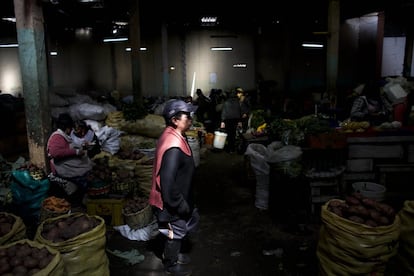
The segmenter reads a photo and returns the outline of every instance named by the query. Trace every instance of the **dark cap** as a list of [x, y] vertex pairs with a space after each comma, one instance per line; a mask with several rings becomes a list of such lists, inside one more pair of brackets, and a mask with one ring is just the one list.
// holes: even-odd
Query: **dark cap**
[[57, 128], [64, 130], [67, 128], [72, 128], [74, 124], [74, 123], [70, 115], [66, 113], [61, 113], [63, 114], [60, 114], [56, 122], [57, 126]]
[[188, 113], [194, 112], [197, 108], [197, 107], [191, 104], [187, 103], [182, 100], [174, 99], [173, 99], [166, 102], [163, 112], [163, 116], [167, 119], [169, 119], [175, 115], [180, 112], [190, 112]]

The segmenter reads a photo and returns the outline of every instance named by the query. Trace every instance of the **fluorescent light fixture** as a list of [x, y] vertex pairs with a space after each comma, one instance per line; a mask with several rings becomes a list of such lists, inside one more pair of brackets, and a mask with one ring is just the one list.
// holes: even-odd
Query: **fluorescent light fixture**
[[211, 47], [211, 50], [214, 51], [232, 51], [232, 47]]
[[128, 38], [107, 38], [102, 40], [104, 41], [102, 42], [117, 42], [128, 41]]
[[2, 20], [4, 21], [13, 22], [11, 23], [16, 23], [16, 18], [14, 17], [3, 17]]
[[201, 20], [202, 23], [216, 23], [217, 21], [217, 17], [202, 17]]
[[147, 47], [140, 47], [139, 50], [142, 51], [147, 51]]
[[130, 47], [126, 47], [125, 50], [126, 51], [128, 52], [132, 51], [132, 48]]
[[50, 54], [52, 56], [57, 56], [58, 55], [57, 51], [50, 51], [49, 55]]
[[323, 44], [315, 43], [304, 43], [303, 42], [302, 47], [307, 48], [323, 48], [324, 46]]
[[194, 97], [195, 88], [196, 78], [196, 72], [193, 72], [192, 84], [191, 89], [191, 97]]
[[19, 46], [16, 42], [15, 44], [0, 44], [0, 48], [15, 48]]
[[243, 63], [239, 63], [237, 64], [233, 64], [233, 68], [246, 68], [247, 66], [247, 64]]
[[129, 23], [128, 22], [120, 21], [114, 21], [113, 23], [118, 26], [127, 26]]

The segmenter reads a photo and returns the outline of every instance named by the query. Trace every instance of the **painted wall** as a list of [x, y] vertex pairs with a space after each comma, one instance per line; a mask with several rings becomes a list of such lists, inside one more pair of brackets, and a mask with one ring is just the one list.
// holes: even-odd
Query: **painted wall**
[[[215, 88], [226, 90], [239, 86], [248, 91], [257, 89], [259, 81], [272, 84], [271, 92], [294, 98], [303, 93], [320, 93], [324, 91], [325, 84], [326, 50], [305, 49], [301, 47], [301, 30], [294, 27], [275, 27], [271, 29], [245, 30], [245, 32], [205, 30], [187, 30], [186, 34], [168, 30], [167, 52], [162, 51], [161, 31], [155, 35], [141, 38], [141, 44], [149, 49], [140, 53], [141, 60], [142, 94], [146, 96], [164, 96], [163, 84], [168, 85], [168, 96], [189, 95], [192, 89], [200, 88], [206, 93]], [[130, 53], [124, 50], [129, 46], [127, 42], [107, 44], [81, 40], [76, 42], [54, 43], [47, 46], [48, 50], [58, 50], [58, 56], [48, 56], [49, 80], [50, 86], [68, 87], [75, 88], [78, 92], [104, 95], [113, 90], [118, 90], [123, 97], [132, 94], [132, 78]], [[360, 18], [345, 21], [341, 27], [338, 85], [343, 88], [355, 85], [359, 80], [365, 78], [364, 74], [373, 70], [372, 48], [375, 47], [375, 35], [371, 35], [375, 26], [371, 19]], [[4, 93], [21, 94], [21, 80], [17, 48], [0, 48], [0, 88]], [[233, 47], [232, 51], [217, 52], [209, 49], [218, 46]], [[169, 67], [173, 66], [175, 70], [168, 69], [167, 79], [163, 74], [163, 62], [166, 58]], [[234, 64], [246, 64], [246, 68], [233, 68]]]

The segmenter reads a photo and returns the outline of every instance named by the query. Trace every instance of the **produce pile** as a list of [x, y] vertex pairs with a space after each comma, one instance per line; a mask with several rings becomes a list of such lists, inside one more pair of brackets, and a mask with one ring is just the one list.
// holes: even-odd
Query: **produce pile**
[[11, 230], [15, 222], [15, 218], [5, 213], [0, 213], [0, 237], [1, 237], [9, 233]]
[[51, 212], [62, 213], [66, 213], [71, 209], [71, 205], [67, 200], [63, 198], [59, 198], [54, 196], [52, 196], [43, 200], [42, 207], [47, 210]]
[[365, 132], [370, 126], [370, 123], [367, 121], [359, 121], [361, 122], [353, 121], [345, 121], [341, 123], [340, 122], [341, 131], [343, 131], [345, 133], [361, 132]]
[[76, 217], [74, 216], [64, 217], [53, 221], [48, 223], [47, 221], [44, 223], [43, 228], [41, 233], [42, 237], [55, 243], [65, 241], [69, 239], [73, 238], [83, 233], [88, 232], [94, 228], [99, 225], [100, 221], [93, 217], [90, 217], [84, 214]]
[[345, 197], [345, 201], [341, 200], [331, 200], [328, 205], [328, 210], [334, 213], [339, 216], [352, 221], [358, 223], [373, 227], [384, 226], [390, 225], [394, 222], [396, 214], [395, 210], [390, 205], [376, 201], [376, 200], [364, 197], [361, 193], [356, 192], [351, 195]]
[[134, 197], [126, 199], [122, 212], [126, 215], [131, 214], [137, 213], [139, 211], [145, 208], [148, 204], [148, 199], [144, 197], [142, 197], [134, 196]]
[[27, 243], [18, 243], [4, 248], [0, 248], [0, 275], [33, 275], [37, 273], [43, 269], [51, 262], [55, 255], [51, 253], [44, 247], [41, 248], [33, 247]]

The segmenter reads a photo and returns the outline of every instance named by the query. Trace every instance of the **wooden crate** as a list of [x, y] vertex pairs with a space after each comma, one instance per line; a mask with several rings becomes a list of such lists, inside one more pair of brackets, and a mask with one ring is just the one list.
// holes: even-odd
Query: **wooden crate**
[[87, 213], [90, 215], [95, 215], [100, 216], [106, 220], [107, 224], [114, 226], [123, 225], [124, 221], [122, 213], [122, 209], [124, 204], [124, 198], [117, 199], [119, 198], [105, 198], [103, 199], [87, 199], [86, 205], [87, 207]]

